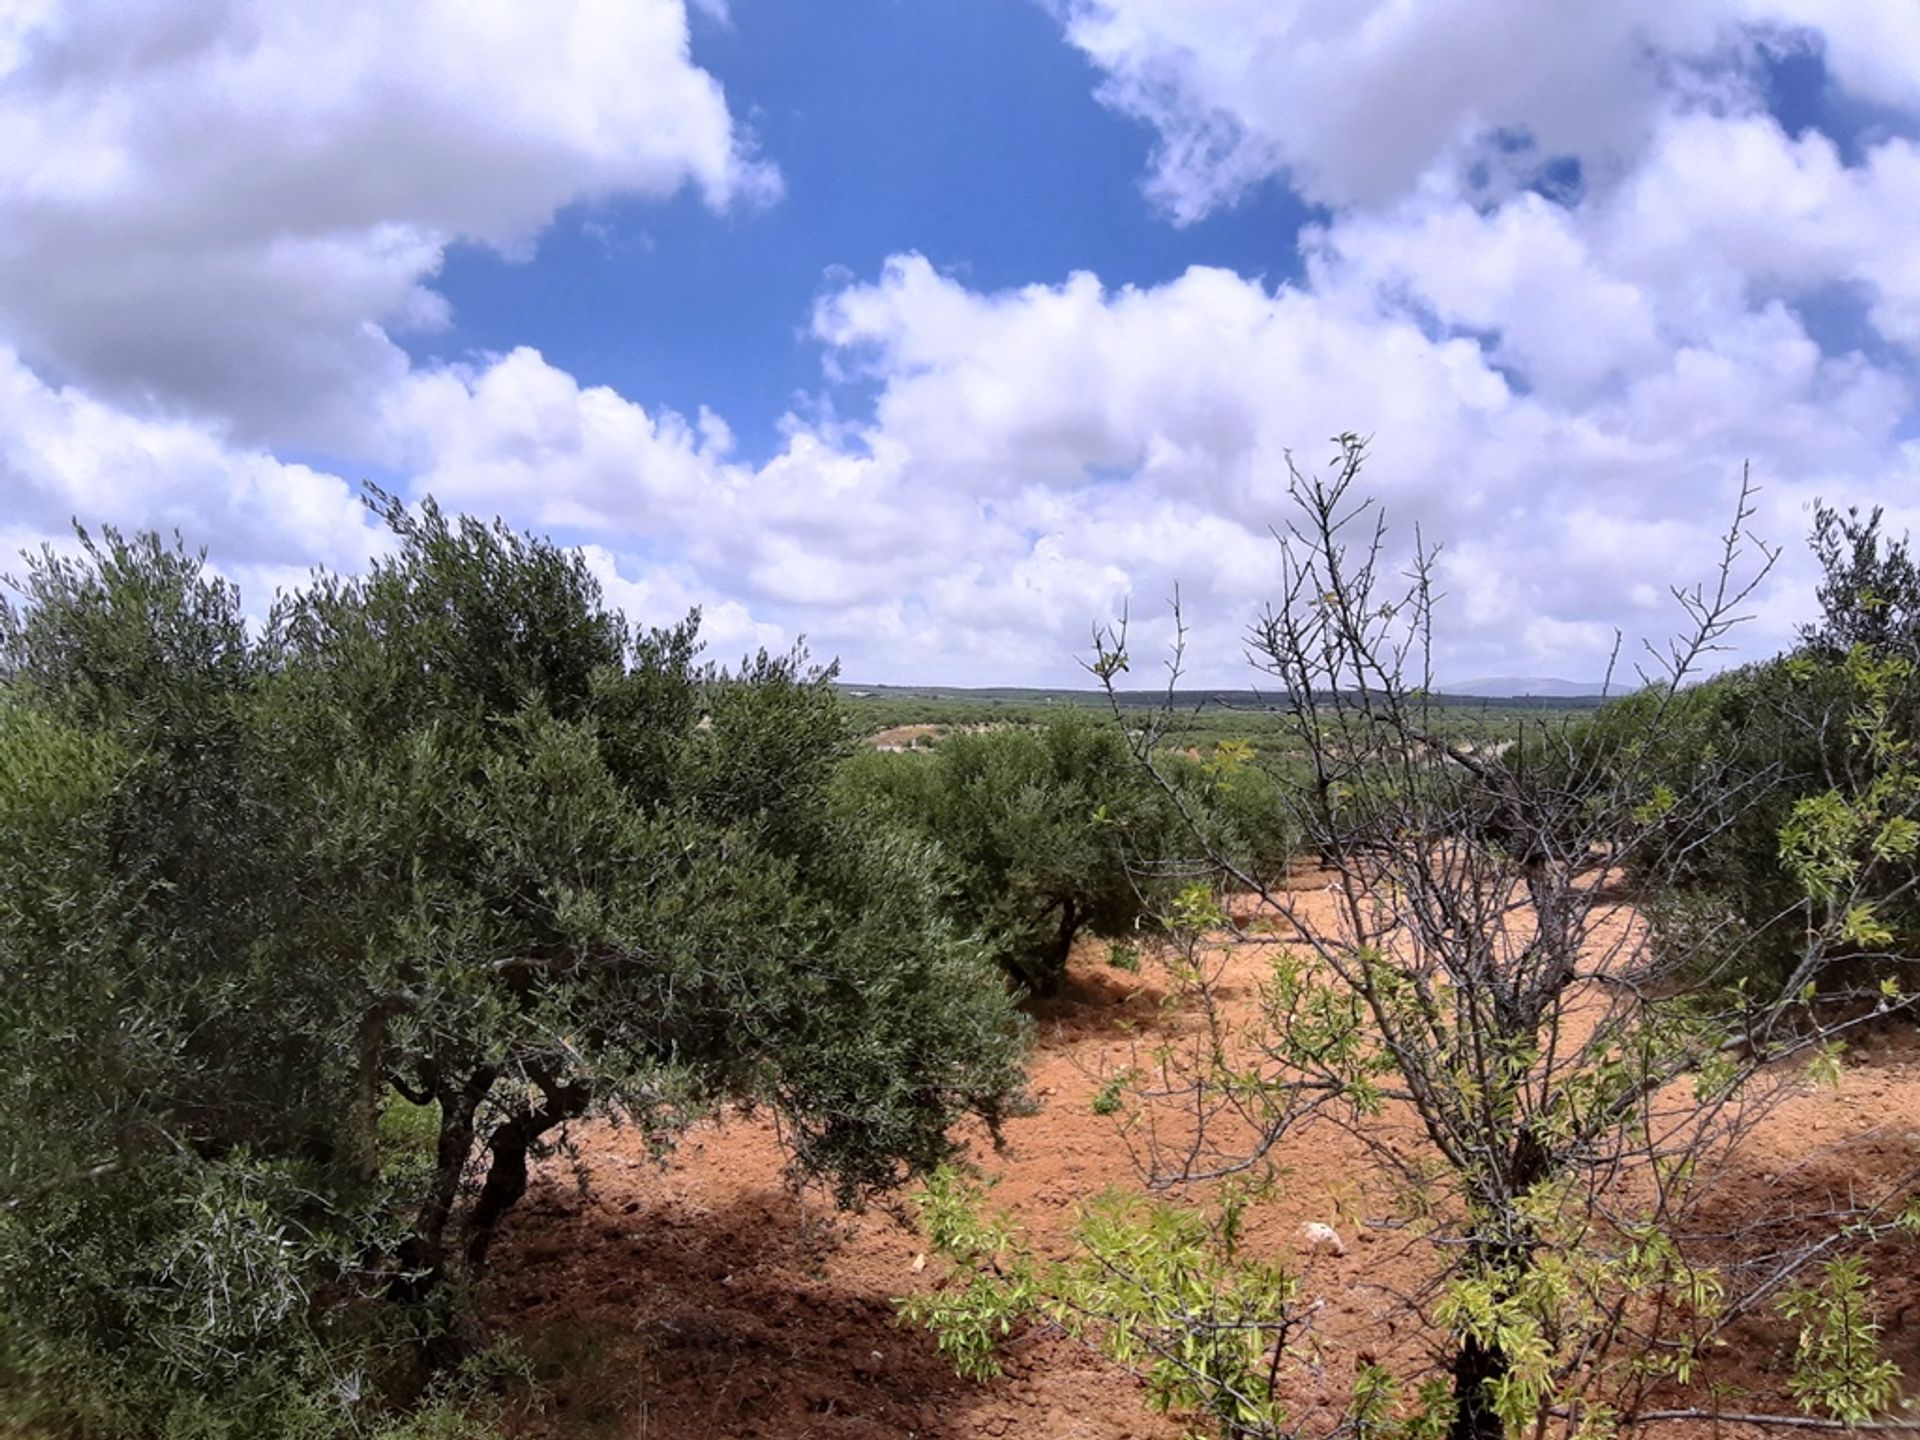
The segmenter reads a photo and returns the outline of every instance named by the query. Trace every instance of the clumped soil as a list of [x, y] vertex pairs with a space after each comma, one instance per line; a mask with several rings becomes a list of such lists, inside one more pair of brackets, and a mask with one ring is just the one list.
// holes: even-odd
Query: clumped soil
[[[1008, 1347], [1005, 1376], [981, 1385], [958, 1379], [929, 1336], [895, 1322], [895, 1299], [937, 1285], [942, 1271], [903, 1206], [842, 1215], [820, 1194], [795, 1194], [785, 1182], [779, 1139], [767, 1118], [727, 1114], [688, 1131], [663, 1167], [634, 1132], [600, 1124], [575, 1129], [575, 1158], [547, 1161], [499, 1242], [483, 1311], [492, 1331], [517, 1337], [544, 1384], [545, 1402], [514, 1421], [527, 1440], [569, 1437], [762, 1437], [766, 1440], [953, 1440], [1013, 1436], [1068, 1440], [1171, 1440], [1184, 1427], [1148, 1411], [1140, 1384], [1065, 1337], [1039, 1328]], [[1137, 1187], [1143, 1129], [1093, 1108], [1106, 1079], [1199, 1023], [1189, 1008], [1169, 1004], [1150, 961], [1144, 976], [1111, 967], [1104, 943], [1084, 942], [1074, 955], [1065, 993], [1034, 1008], [1036, 1043], [1029, 1074], [1037, 1112], [1009, 1123], [998, 1151], [979, 1133], [965, 1137], [973, 1159], [998, 1181], [992, 1199], [1017, 1217], [1041, 1252], [1063, 1255], [1081, 1204], [1110, 1186]], [[1257, 1209], [1249, 1243], [1265, 1252], [1296, 1252], [1309, 1296], [1323, 1302], [1313, 1325], [1320, 1361], [1289, 1396], [1299, 1413], [1340, 1405], [1361, 1359], [1416, 1365], [1427, 1342], [1403, 1301], [1433, 1271], [1430, 1248], [1392, 1228], [1389, 1196], [1362, 1143], [1322, 1123], [1291, 1135], [1278, 1153], [1279, 1181]], [[1914, 1164], [1920, 1139], [1920, 1058], [1909, 1027], [1869, 1036], [1855, 1046], [1837, 1089], [1799, 1083], [1717, 1182], [1710, 1202], [1733, 1226], [1762, 1217], [1785, 1230], [1873, 1192]], [[1782, 1390], [1793, 1334], [1776, 1320], [1744, 1321], [1710, 1367], [1728, 1409], [1790, 1409]], [[1920, 1376], [1920, 1257], [1911, 1243], [1885, 1245], [1874, 1257], [1891, 1353], [1909, 1375]], [[1271, 953], [1262, 943], [1219, 950], [1226, 1009], [1247, 1012]], [[1345, 1254], [1310, 1251], [1299, 1231], [1310, 1221], [1332, 1226], [1345, 1240]], [[1709, 1426], [1671, 1425], [1657, 1432], [1674, 1440], [1705, 1440]]]

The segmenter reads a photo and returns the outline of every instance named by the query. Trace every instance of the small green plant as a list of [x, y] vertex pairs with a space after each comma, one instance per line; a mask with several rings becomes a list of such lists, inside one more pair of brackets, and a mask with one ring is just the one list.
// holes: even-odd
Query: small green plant
[[1822, 1411], [1851, 1425], [1873, 1420], [1893, 1402], [1898, 1392], [1901, 1371], [1881, 1352], [1881, 1325], [1863, 1261], [1855, 1255], [1828, 1262], [1812, 1280], [1785, 1290], [1777, 1304], [1782, 1315], [1800, 1324], [1790, 1388], [1804, 1412]]
[[984, 1207], [988, 1186], [953, 1167], [943, 1167], [932, 1174], [916, 1200], [932, 1249], [950, 1263], [952, 1272], [935, 1292], [896, 1300], [901, 1322], [922, 1326], [934, 1334], [939, 1351], [951, 1359], [960, 1375], [981, 1381], [1001, 1374], [998, 1346], [1035, 1312], [1040, 1294], [1033, 1258], [1003, 1212], [987, 1213]]
[[1131, 1087], [1138, 1083], [1139, 1071], [1130, 1068], [1121, 1071], [1108, 1078], [1097, 1091], [1091, 1103], [1092, 1112], [1103, 1117], [1119, 1113], [1124, 1107], [1127, 1095]]
[[440, 1110], [437, 1102], [415, 1103], [396, 1093], [390, 1096], [380, 1110], [376, 1133], [376, 1146], [381, 1177], [390, 1184], [400, 1186], [418, 1183], [433, 1172], [440, 1126]]
[[1226, 923], [1226, 913], [1213, 887], [1206, 882], [1194, 882], [1185, 886], [1176, 894], [1163, 917], [1166, 928], [1177, 935], [1202, 935]]
[[980, 1380], [1000, 1374], [999, 1346], [1028, 1323], [1052, 1323], [1143, 1379], [1153, 1409], [1188, 1416], [1200, 1433], [1228, 1440], [1283, 1434], [1290, 1422], [1280, 1393], [1313, 1362], [1307, 1333], [1315, 1307], [1303, 1301], [1297, 1276], [1283, 1267], [1242, 1254], [1240, 1243], [1246, 1196], [1231, 1195], [1211, 1213], [1112, 1191], [1088, 1202], [1074, 1233], [1076, 1252], [1064, 1262], [1041, 1262], [1004, 1212], [986, 1211], [987, 1186], [950, 1169], [937, 1172], [918, 1201], [931, 1244], [951, 1266], [938, 1291], [897, 1302], [904, 1322], [926, 1326], [963, 1375]]
[[1142, 956], [1138, 946], [1128, 941], [1116, 940], [1110, 943], [1108, 954], [1108, 962], [1112, 967], [1131, 974], [1138, 974], [1142, 967]]

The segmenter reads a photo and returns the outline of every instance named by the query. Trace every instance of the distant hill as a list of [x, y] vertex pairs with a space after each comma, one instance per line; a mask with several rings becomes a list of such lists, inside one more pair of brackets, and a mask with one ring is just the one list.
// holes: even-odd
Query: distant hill
[[[1164, 690], [1122, 690], [1109, 699], [1101, 690], [1028, 687], [971, 687], [892, 685], [840, 681], [836, 687], [849, 698], [870, 703], [920, 702], [937, 705], [964, 705], [972, 708], [1074, 706], [1105, 710], [1114, 702], [1129, 709], [1163, 706], [1168, 698]], [[1491, 706], [1523, 709], [1592, 708], [1601, 692], [1599, 685], [1552, 679], [1509, 679], [1493, 678], [1437, 688], [1433, 697], [1437, 704], [1462, 708]], [[1174, 701], [1176, 709], [1259, 711], [1274, 709], [1283, 697], [1278, 691], [1193, 688], [1180, 690]]]
[[1450, 696], [1496, 699], [1536, 697], [1547, 698], [1574, 698], [1599, 697], [1604, 689], [1599, 683], [1571, 681], [1548, 677], [1517, 678], [1513, 677], [1488, 677], [1449, 683], [1437, 687], [1440, 693]]

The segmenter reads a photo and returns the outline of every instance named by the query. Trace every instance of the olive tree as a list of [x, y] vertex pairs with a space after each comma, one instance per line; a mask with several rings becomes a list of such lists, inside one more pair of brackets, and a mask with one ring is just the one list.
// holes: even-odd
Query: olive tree
[[1068, 711], [1033, 726], [1008, 726], [947, 736], [929, 755], [864, 755], [840, 780], [841, 803], [848, 813], [882, 817], [924, 837], [938, 847], [946, 879], [949, 915], [983, 936], [1010, 977], [1031, 992], [1046, 994], [1060, 985], [1075, 938], [1085, 931], [1112, 936], [1126, 934], [1152, 907], [1160, 862], [1177, 829], [1177, 817], [1137, 767], [1121, 729], [1097, 716]]
[[[1920, 728], [1920, 590], [1905, 540], [1884, 536], [1878, 511], [1864, 517], [1819, 505], [1809, 541], [1823, 573], [1818, 589], [1821, 614], [1788, 653], [1717, 676], [1680, 697], [1662, 740], [1664, 769], [1681, 778], [1703, 768], [1733, 777], [1720, 803], [1676, 811], [1665, 818], [1669, 843], [1685, 853], [1667, 896], [1650, 910], [1667, 938], [1685, 950], [1699, 925], [1717, 923], [1739, 935], [1741, 963], [1759, 984], [1777, 983], [1802, 963], [1809, 922], [1830, 936], [1821, 987], [1836, 997], [1884, 977], [1910, 989], [1912, 956], [1920, 952], [1920, 915], [1913, 858], [1898, 841], [1913, 798], [1903, 792], [1903, 757]], [[1647, 697], [1636, 697], [1597, 716], [1592, 728], [1601, 735], [1640, 725]], [[1838, 830], [1856, 810], [1862, 832], [1843, 842]], [[1861, 863], [1837, 869], [1836, 842]], [[1808, 915], [1816, 891], [1822, 914]]]
[[[951, 1123], [970, 1112], [995, 1124], [1020, 1090], [1020, 1023], [977, 943], [938, 918], [931, 852], [912, 836], [835, 818], [826, 787], [852, 743], [829, 680], [797, 653], [720, 669], [699, 661], [696, 622], [635, 635], [573, 553], [509, 529], [379, 500], [395, 544], [360, 577], [316, 576], [250, 627], [236, 592], [193, 554], [149, 536], [88, 538], [79, 557], [33, 559], [0, 633], [0, 1376], [50, 1424], [109, 1433], [359, 1432], [418, 1393], [422, 1374], [473, 1348], [466, 1301], [535, 1162], [581, 1117], [608, 1114], [659, 1139], [726, 1099], [766, 1105], [781, 1117], [797, 1178], [821, 1178], [849, 1203], [941, 1161]], [[398, 1115], [431, 1132], [424, 1163], [398, 1164], [384, 1140]]]

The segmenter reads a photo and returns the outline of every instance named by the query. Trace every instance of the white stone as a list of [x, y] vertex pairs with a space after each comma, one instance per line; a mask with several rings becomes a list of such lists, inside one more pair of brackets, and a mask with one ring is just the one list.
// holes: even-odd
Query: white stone
[[1309, 1222], [1301, 1226], [1300, 1234], [1307, 1247], [1315, 1252], [1324, 1251], [1340, 1256], [1346, 1254], [1346, 1248], [1339, 1234], [1330, 1226], [1317, 1222]]

